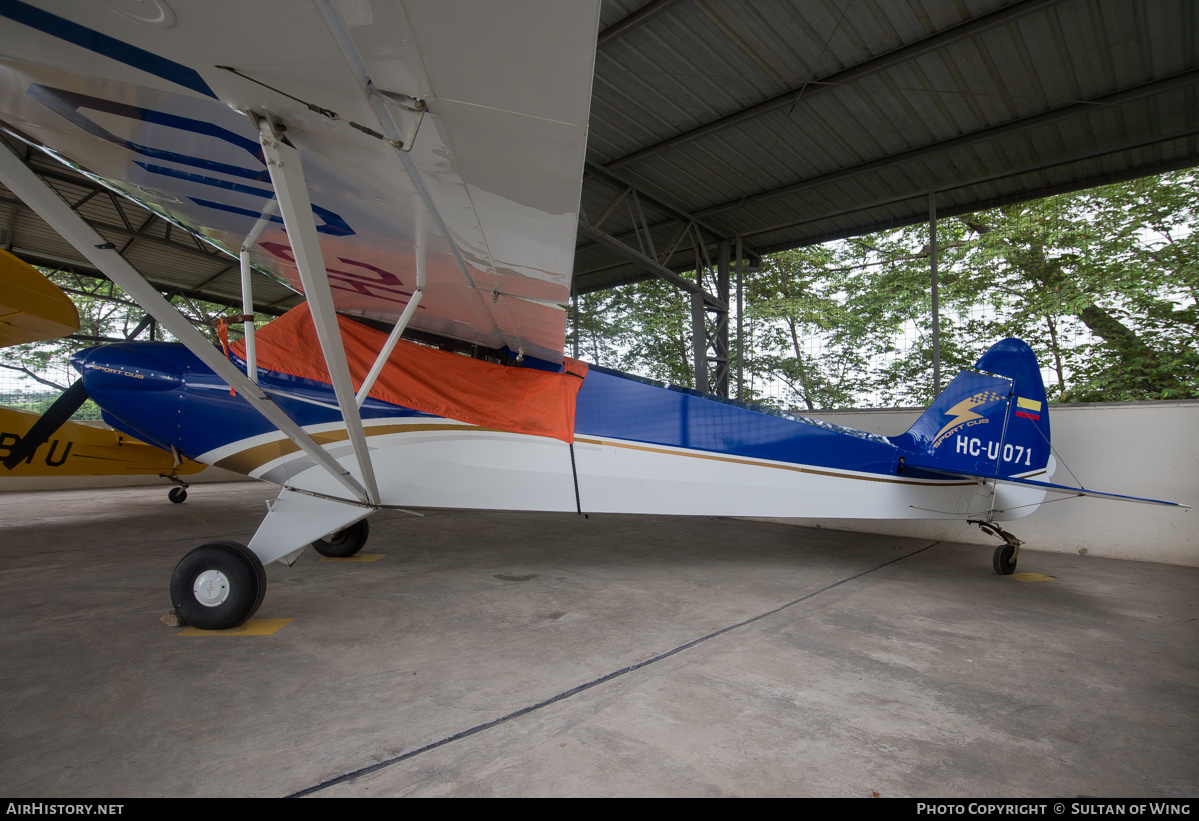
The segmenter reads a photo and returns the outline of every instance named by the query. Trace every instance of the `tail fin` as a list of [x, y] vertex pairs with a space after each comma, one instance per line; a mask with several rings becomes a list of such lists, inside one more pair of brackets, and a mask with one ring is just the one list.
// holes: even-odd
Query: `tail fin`
[[905, 469], [925, 467], [938, 471], [1001, 477], [1024, 476], [1041, 472], [1050, 460], [1050, 431], [1047, 399], [1035, 354], [1022, 340], [1010, 338], [997, 343], [981, 357], [972, 370], [961, 372], [908, 431], [891, 441], [912, 454], [905, 458]]

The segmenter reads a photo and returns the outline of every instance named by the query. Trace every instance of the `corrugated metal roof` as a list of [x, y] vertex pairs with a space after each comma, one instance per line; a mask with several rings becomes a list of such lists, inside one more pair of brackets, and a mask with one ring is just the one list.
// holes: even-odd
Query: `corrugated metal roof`
[[[591, 113], [589, 168], [583, 195], [584, 220], [594, 224], [625, 184], [636, 188], [650, 232], [633, 232], [640, 219], [627, 196], [598, 227], [681, 272], [693, 267], [695, 252], [687, 242], [669, 256], [663, 253], [688, 216], [701, 223], [706, 241], [741, 236], [748, 249], [761, 253], [927, 220], [929, 191], [936, 192], [938, 214], [949, 215], [1199, 163], [1199, 19], [1191, 0], [967, 0], [953, 3], [913, 0], [656, 1], [643, 3], [605, 2]], [[645, 277], [646, 273], [609, 248], [581, 239], [576, 258], [576, 290], [589, 291]]]

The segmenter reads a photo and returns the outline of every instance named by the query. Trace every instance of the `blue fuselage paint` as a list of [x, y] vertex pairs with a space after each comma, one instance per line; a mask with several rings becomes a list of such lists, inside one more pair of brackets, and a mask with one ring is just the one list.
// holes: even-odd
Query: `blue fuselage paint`
[[[575, 434], [671, 448], [893, 476], [902, 452], [885, 438], [805, 419], [772, 413], [683, 389], [667, 387], [605, 369], [591, 368], [577, 397]], [[181, 345], [169, 343], [122, 343], [84, 351], [72, 360], [109, 424], [160, 447], [173, 446], [186, 456], [196, 457], [232, 443], [275, 431], [273, 426]], [[260, 369], [259, 384], [300, 426], [335, 424], [341, 421], [331, 385]], [[371, 398], [360, 408], [364, 421], [395, 417], [436, 418], [424, 413]]]
[[587, 435], [743, 457], [892, 475], [900, 452], [884, 438], [833, 426], [821, 427], [806, 419], [776, 415], [687, 390], [656, 385], [611, 371], [592, 368], [579, 394], [576, 412], [576, 435]]

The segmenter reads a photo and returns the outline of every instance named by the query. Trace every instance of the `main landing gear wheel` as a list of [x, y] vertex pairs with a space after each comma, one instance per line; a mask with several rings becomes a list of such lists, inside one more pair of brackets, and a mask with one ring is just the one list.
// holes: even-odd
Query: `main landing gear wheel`
[[168, 496], [169, 500], [173, 503], [183, 503], [187, 497], [187, 490], [181, 487], [174, 487], [169, 491]]
[[215, 630], [236, 627], [251, 617], [262, 603], [266, 589], [266, 573], [261, 561], [248, 547], [232, 541], [221, 541], [206, 544], [191, 551], [176, 565], [171, 582], [171, 600], [176, 612], [185, 624], [202, 629]]
[[1011, 575], [1015, 571], [1017, 563], [1016, 550], [1016, 545], [1005, 544], [997, 547], [994, 552], [993, 557], [993, 566], [996, 573], [1003, 575]]
[[321, 555], [333, 558], [348, 558], [358, 553], [365, 544], [369, 533], [369, 526], [367, 520], [363, 519], [333, 534], [327, 539], [318, 539], [312, 543], [313, 548]]

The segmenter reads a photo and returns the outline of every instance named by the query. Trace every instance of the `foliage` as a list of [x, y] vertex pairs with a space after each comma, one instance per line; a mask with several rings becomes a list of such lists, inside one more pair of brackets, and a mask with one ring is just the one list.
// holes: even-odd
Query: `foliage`
[[[848, 404], [857, 388], [855, 376], [866, 367], [865, 352], [872, 337], [878, 337], [878, 317], [854, 312], [847, 306], [847, 291], [856, 285], [838, 272], [837, 250], [831, 246], [818, 246], [785, 252], [763, 261], [762, 270], [750, 278], [746, 292], [747, 318], [754, 331], [755, 345], [748, 359], [748, 370], [754, 379], [779, 381], [787, 388], [790, 400], [780, 404], [802, 405], [809, 409]], [[818, 336], [824, 344], [822, 357], [807, 355], [801, 340]]]
[[[1025, 337], [1051, 365], [1057, 383], [1050, 386], [1050, 395], [1065, 401], [1095, 401], [1184, 398], [1199, 393], [1199, 361], [1196, 306], [1197, 201], [1192, 177], [1183, 173], [1149, 178], [976, 214], [961, 220], [978, 238], [968, 249], [962, 270], [963, 292], [999, 295], [1000, 317], [980, 330]], [[989, 282], [969, 282], [971, 272], [977, 281], [984, 271]]]
[[[1058, 401], [1100, 401], [1199, 397], [1199, 201], [1194, 174], [1182, 171], [937, 221], [937, 253], [940, 307], [941, 386], [1003, 336], [1018, 336], [1032, 345], [1046, 371], [1049, 396]], [[778, 395], [775, 404], [811, 409], [864, 403], [924, 405], [934, 398], [929, 226], [918, 225], [772, 255], [745, 278], [744, 366], [750, 398], [762, 396], [770, 385]], [[581, 329], [586, 326], [592, 348], [625, 369], [689, 385], [691, 368], [689, 299], [654, 279], [606, 296], [591, 295], [579, 303]], [[918, 342], [903, 351], [896, 345], [904, 330], [918, 329]]]
[[[576, 300], [579, 319], [579, 355], [597, 364], [635, 373], [675, 384], [691, 385], [695, 376], [691, 350], [692, 338], [689, 297], [663, 280], [649, 279], [606, 292], [580, 295]], [[568, 329], [567, 349], [573, 345], [573, 331]]]

